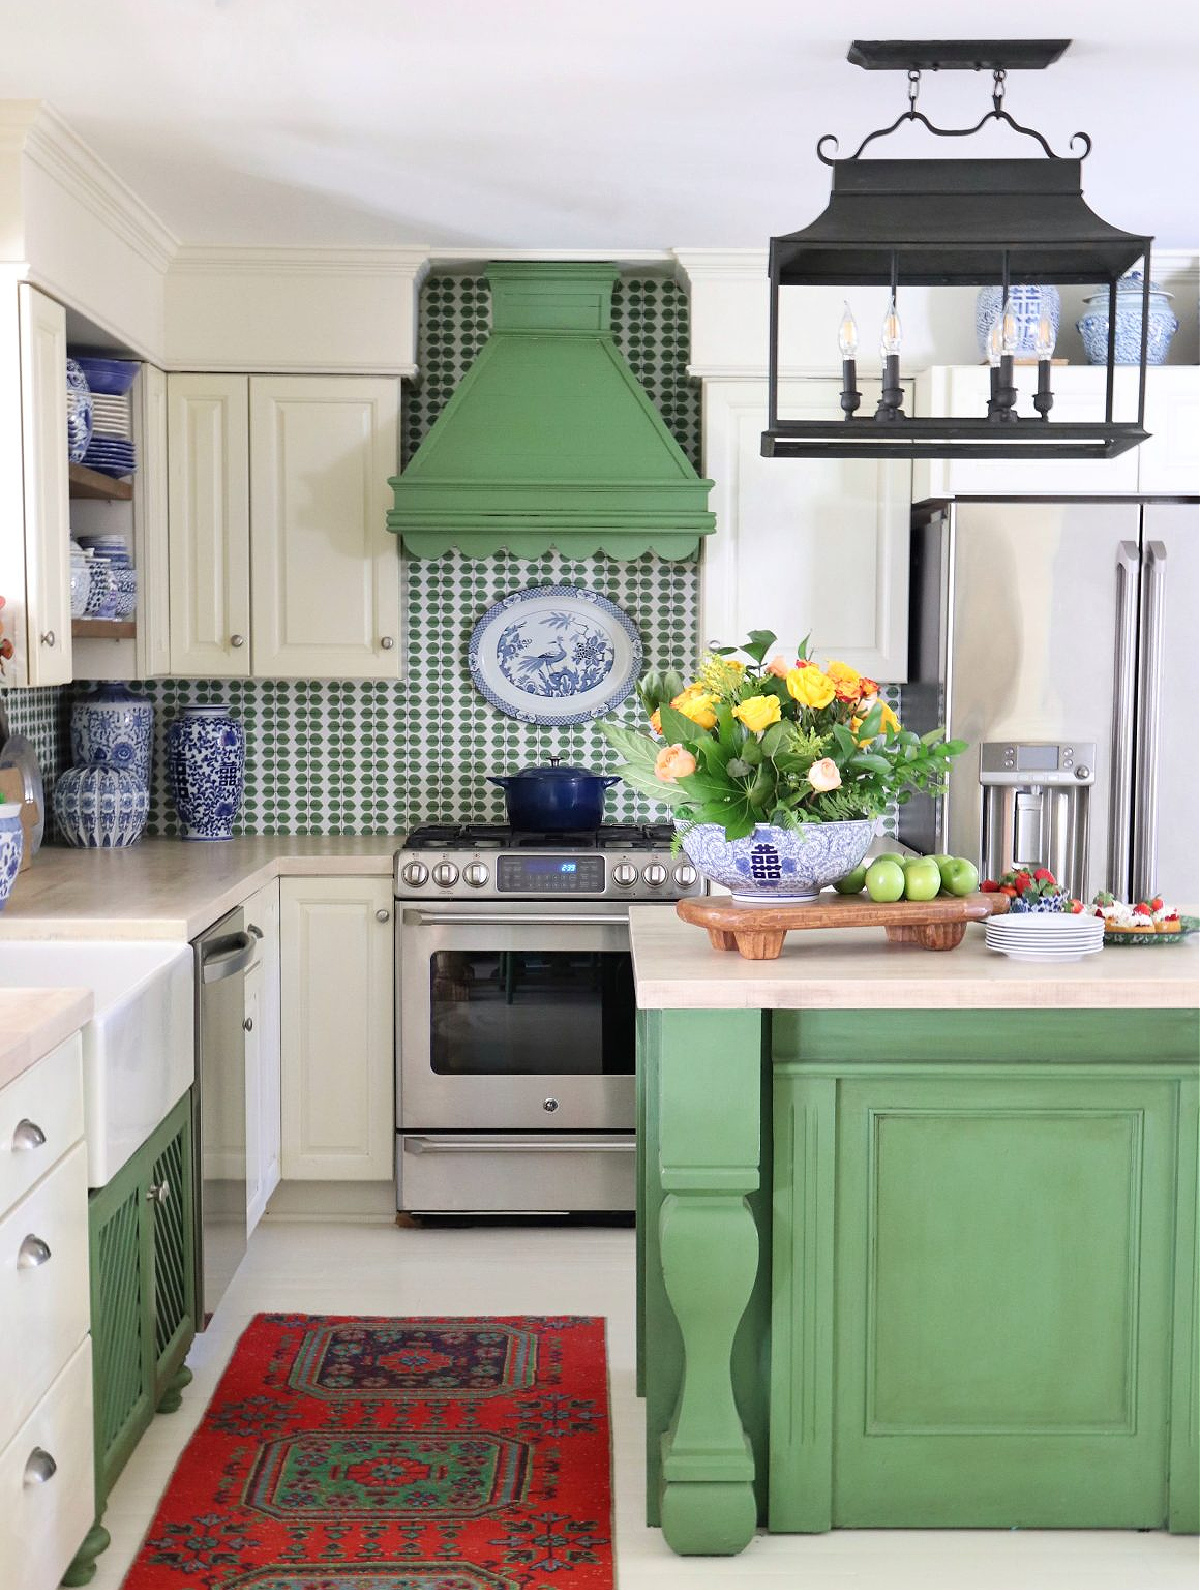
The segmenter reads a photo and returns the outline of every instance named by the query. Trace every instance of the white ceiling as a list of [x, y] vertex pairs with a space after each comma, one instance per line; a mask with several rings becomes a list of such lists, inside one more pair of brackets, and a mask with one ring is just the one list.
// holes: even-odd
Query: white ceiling
[[[1076, 41], [1062, 62], [1043, 73], [1013, 73], [1007, 103], [1018, 120], [1040, 128], [1060, 154], [1077, 127], [1091, 132], [1095, 149], [1084, 165], [1084, 194], [1106, 220], [1176, 248], [1197, 243], [1197, 0], [1013, 0], [997, 10], [950, 0], [857, 0], [852, 7], [779, 0], [281, 0], [2, 0], [0, 98], [46, 98], [186, 244], [420, 244], [621, 250], [753, 245], [805, 223], [827, 202], [829, 175], [813, 156], [819, 134], [840, 133], [843, 153], [904, 108], [903, 76], [854, 69], [843, 59], [851, 36], [1069, 35]], [[920, 105], [941, 124], [973, 123], [989, 106], [986, 74], [927, 74]], [[966, 153], [908, 127], [882, 147], [889, 153]], [[1036, 153], [1028, 141], [993, 130], [969, 152]]]

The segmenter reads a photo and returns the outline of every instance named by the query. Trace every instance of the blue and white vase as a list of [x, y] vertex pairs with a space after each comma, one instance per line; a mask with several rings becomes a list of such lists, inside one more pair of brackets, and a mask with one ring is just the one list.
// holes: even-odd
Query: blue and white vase
[[242, 726], [223, 704], [185, 706], [166, 731], [166, 748], [168, 775], [183, 838], [198, 840], [227, 840], [233, 838], [233, 828], [242, 804], [244, 785], [245, 737]]
[[140, 838], [146, 823], [149, 807], [149, 789], [131, 770], [110, 763], [98, 762], [67, 770], [59, 776], [54, 788], [54, 807], [58, 836], [68, 844], [80, 848], [114, 848], [132, 845]]
[[75, 701], [70, 712], [70, 738], [72, 759], [75, 764], [107, 763], [130, 770], [148, 789], [151, 780], [154, 710], [150, 699], [136, 693], [125, 683], [103, 684]]
[[[1038, 337], [1041, 318], [1045, 314], [1057, 339], [1061, 304], [1059, 290], [1053, 285], [1018, 283], [1009, 286], [1009, 305], [1015, 318], [1017, 330], [1017, 344], [1013, 354], [1018, 358], [1035, 360], [1038, 356]], [[980, 356], [985, 362], [989, 355], [989, 334], [1004, 301], [1000, 285], [988, 285], [980, 289], [976, 302], [976, 332]]]
[[[1118, 281], [1114, 364], [1119, 365], [1140, 365], [1141, 319], [1144, 273], [1135, 267]], [[1161, 365], [1166, 362], [1171, 341], [1179, 323], [1171, 307], [1171, 295], [1151, 280], [1147, 342], [1147, 365]], [[1107, 365], [1109, 318], [1109, 292], [1105, 289], [1086, 297], [1084, 314], [1077, 323], [1089, 365]]]
[[92, 576], [91, 571], [92, 553], [72, 539], [70, 550], [69, 575], [70, 603], [70, 613], [72, 618], [83, 617], [87, 610], [91, 591]]
[[0, 807], [0, 911], [4, 908], [20, 868], [24, 844], [24, 833], [21, 820], [22, 803], [2, 803]]
[[821, 889], [852, 872], [863, 860], [873, 836], [873, 824], [865, 819], [809, 824], [795, 830], [760, 823], [750, 836], [729, 842], [721, 824], [698, 824], [682, 830], [682, 848], [699, 871], [709, 879], [730, 889], [735, 902], [757, 904], [794, 904], [814, 899]]
[[76, 464], [82, 460], [87, 450], [93, 432], [93, 400], [85, 373], [75, 360], [68, 358], [66, 362], [68, 461]]

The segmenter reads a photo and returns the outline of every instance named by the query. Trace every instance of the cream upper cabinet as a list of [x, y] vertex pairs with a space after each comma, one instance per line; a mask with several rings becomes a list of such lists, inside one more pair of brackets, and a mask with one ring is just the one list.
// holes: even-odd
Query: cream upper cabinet
[[24, 282], [16, 284], [0, 333], [0, 510], [0, 593], [6, 600], [2, 626], [16, 653], [5, 669], [5, 684], [39, 686], [63, 684], [72, 678], [70, 598], [65, 313], [62, 306]]
[[185, 373], [168, 376], [168, 519], [170, 602], [170, 664], [173, 673], [201, 677], [247, 677], [251, 672], [250, 621], [248, 377], [235, 375]]
[[1151, 436], [1137, 451], [1139, 472], [1138, 490], [1147, 495], [1194, 496], [1200, 493], [1200, 366], [1161, 366], [1147, 371], [1146, 426]]
[[400, 563], [397, 538], [387, 530], [388, 482], [398, 469], [398, 386], [392, 379], [254, 377], [250, 383], [252, 653], [254, 674], [266, 677], [344, 677], [397, 679], [400, 672]]
[[394, 955], [392, 882], [389, 877], [285, 878], [280, 881], [282, 1168], [284, 1178], [308, 1180], [391, 1180], [394, 1160]]
[[[907, 460], [764, 458], [760, 455], [760, 434], [766, 426], [767, 389], [765, 380], [713, 380], [704, 381], [704, 466], [716, 483], [710, 503], [717, 516], [716, 532], [703, 547], [700, 641], [737, 644], [754, 628], [775, 630], [786, 654], [808, 633], [816, 655], [840, 659], [880, 681], [904, 681], [907, 670], [908, 540], [911, 470]], [[780, 382], [780, 414], [788, 418], [823, 420], [840, 417], [838, 382], [814, 378]], [[864, 412], [870, 412], [878, 397], [878, 384], [863, 380]]]

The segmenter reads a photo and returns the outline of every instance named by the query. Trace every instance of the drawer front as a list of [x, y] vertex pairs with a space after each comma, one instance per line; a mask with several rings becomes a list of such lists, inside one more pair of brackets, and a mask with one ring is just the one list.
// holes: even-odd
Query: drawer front
[[0, 1090], [0, 1216], [28, 1191], [83, 1134], [82, 1037], [77, 1033]]
[[87, 1148], [80, 1142], [0, 1223], [0, 1386], [7, 1388], [0, 1417], [0, 1445], [13, 1435], [86, 1336], [89, 1326]]
[[0, 1562], [5, 1568], [4, 1583], [25, 1590], [54, 1590], [91, 1526], [95, 1509], [92, 1440], [92, 1386], [90, 1340], [86, 1338], [52, 1387], [7, 1446], [0, 1450]]

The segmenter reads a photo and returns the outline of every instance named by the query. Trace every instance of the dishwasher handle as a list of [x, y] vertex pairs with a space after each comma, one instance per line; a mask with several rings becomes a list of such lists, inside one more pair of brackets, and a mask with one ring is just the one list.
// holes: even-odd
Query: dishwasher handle
[[215, 940], [210, 946], [206, 946], [201, 955], [201, 974], [203, 983], [207, 985], [242, 974], [250, 967], [254, 960], [258, 947], [258, 940], [250, 932], [241, 931]]

